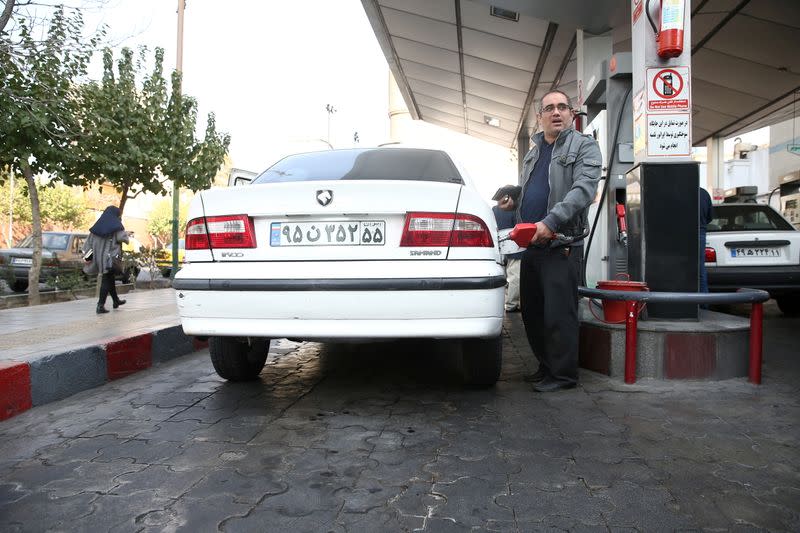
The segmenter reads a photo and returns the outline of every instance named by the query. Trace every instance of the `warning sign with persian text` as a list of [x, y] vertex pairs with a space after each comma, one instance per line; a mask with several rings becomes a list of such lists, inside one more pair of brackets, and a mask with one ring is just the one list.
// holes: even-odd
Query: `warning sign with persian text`
[[691, 156], [690, 131], [690, 113], [671, 113], [669, 114], [651, 114], [647, 116], [647, 156]]

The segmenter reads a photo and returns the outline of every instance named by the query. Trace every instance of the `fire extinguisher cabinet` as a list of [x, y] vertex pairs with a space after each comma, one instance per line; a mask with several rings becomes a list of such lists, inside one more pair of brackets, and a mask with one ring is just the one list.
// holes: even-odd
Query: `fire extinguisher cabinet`
[[[698, 292], [698, 202], [699, 168], [697, 163], [641, 163], [632, 168], [626, 175], [626, 218], [628, 229], [628, 272], [633, 280], [645, 282], [651, 291], [666, 292]], [[698, 304], [681, 303], [647, 304], [646, 319], [698, 319]]]

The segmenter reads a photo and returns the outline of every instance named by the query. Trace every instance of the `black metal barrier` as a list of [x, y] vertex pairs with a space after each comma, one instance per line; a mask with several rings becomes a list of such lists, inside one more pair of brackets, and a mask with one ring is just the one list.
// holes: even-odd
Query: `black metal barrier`
[[761, 384], [763, 329], [763, 303], [770, 298], [769, 293], [763, 290], [743, 288], [731, 293], [696, 293], [604, 290], [585, 287], [578, 287], [579, 296], [594, 299], [617, 301], [624, 301], [626, 306], [625, 318], [626, 330], [625, 369], [625, 382], [630, 384], [635, 383], [636, 353], [639, 302], [715, 304], [751, 303], [749, 381], [755, 384]]

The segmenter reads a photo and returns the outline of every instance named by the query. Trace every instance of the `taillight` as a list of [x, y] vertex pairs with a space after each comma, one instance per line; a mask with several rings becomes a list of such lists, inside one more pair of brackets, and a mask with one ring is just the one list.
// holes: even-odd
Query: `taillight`
[[488, 228], [482, 220], [476, 216], [464, 214], [436, 213], [408, 213], [400, 243], [400, 246], [409, 247], [492, 247], [494, 243]]
[[253, 220], [246, 215], [231, 215], [227, 216], [200, 217], [187, 222], [185, 245], [187, 250], [194, 250], [216, 248], [256, 248], [256, 241]]
[[710, 247], [706, 247], [705, 250], [705, 261], [706, 263], [715, 262], [717, 261], [715, 248]]

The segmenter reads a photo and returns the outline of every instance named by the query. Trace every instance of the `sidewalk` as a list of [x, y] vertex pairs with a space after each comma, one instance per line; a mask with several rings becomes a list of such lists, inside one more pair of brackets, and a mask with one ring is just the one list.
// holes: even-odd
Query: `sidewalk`
[[183, 334], [178, 316], [173, 289], [135, 291], [123, 295], [127, 303], [114, 311], [108, 301], [109, 314], [99, 315], [95, 313], [96, 300], [91, 298], [39, 306], [0, 310], [0, 421], [32, 407], [57, 400], [202, 348], [206, 346]]

